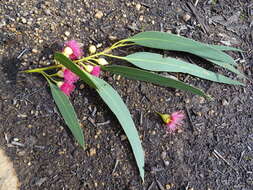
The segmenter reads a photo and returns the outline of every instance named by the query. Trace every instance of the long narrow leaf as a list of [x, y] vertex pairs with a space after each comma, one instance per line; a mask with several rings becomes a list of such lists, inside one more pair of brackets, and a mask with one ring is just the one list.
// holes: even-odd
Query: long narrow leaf
[[110, 85], [100, 78], [92, 77], [96, 82], [97, 86], [100, 86], [96, 89], [100, 96], [103, 100], [108, 106], [115, 115], [120, 123], [129, 141], [133, 151], [137, 165], [138, 166], [140, 175], [143, 181], [144, 181], [144, 153], [138, 133], [135, 126], [128, 109], [119, 95]]
[[142, 70], [135, 68], [123, 66], [105, 66], [107, 67], [102, 67], [103, 70], [111, 72], [115, 74], [117, 74], [121, 75], [130, 79], [142, 81], [149, 82], [159, 85], [167, 87], [170, 87], [183, 90], [186, 91], [188, 91], [194, 94], [196, 94], [202, 96], [206, 98], [210, 98], [209, 96], [204, 93], [204, 92], [197, 88], [189, 85], [183, 82], [170, 78], [164, 77], [158, 74], [149, 72], [144, 70]]
[[237, 69], [232, 65], [230, 64], [219, 61], [208, 59], [207, 59], [208, 61], [214, 64], [222, 67], [238, 75], [243, 78], [245, 78], [247, 77], [243, 74]]
[[80, 77], [84, 82], [88, 81], [88, 85], [91, 87], [95, 88], [101, 97], [116, 116], [120, 123], [123, 129], [127, 136], [134, 154], [135, 158], [142, 180], [144, 181], [144, 152], [136, 129], [135, 126], [128, 109], [118, 94], [111, 86], [101, 79], [94, 77], [88, 73], [82, 70], [72, 62], [69, 60], [63, 55], [59, 53], [55, 55], [55, 59], [59, 61], [62, 64]]
[[243, 52], [243, 50], [236, 48], [227, 46], [219, 45], [209, 45], [210, 47], [221, 51], [234, 51]]
[[88, 77], [86, 76], [88, 75], [83, 74], [84, 72], [75, 64], [69, 59], [67, 57], [60, 53], [55, 53], [54, 56], [55, 60], [56, 60], [76, 74], [86, 83], [91, 87], [93, 88], [97, 88], [96, 87], [92, 80]]
[[132, 54], [131, 54], [123, 58], [138, 67], [146, 70], [155, 71], [177, 72], [185, 73], [209, 80], [222, 83], [238, 85], [243, 85], [243, 84], [237, 81], [231, 79], [222, 75], [209, 71], [196, 65], [192, 64], [176, 59], [168, 57], [162, 57], [162, 55], [153, 53], [145, 52], [140, 52]]
[[127, 40], [134, 42], [139, 45], [152, 48], [168, 50], [179, 51], [187, 52], [204, 58], [220, 61], [232, 64], [236, 64], [235, 63], [232, 57], [223, 52], [218, 50], [218, 47], [213, 48], [213, 47], [206, 44], [195, 41], [191, 39], [180, 36], [173, 34], [165, 33], [163, 32], [149, 31], [147, 32], [143, 32], [139, 33], [128, 39]]
[[78, 121], [76, 114], [72, 105], [68, 98], [56, 85], [52, 83], [48, 80], [52, 94], [52, 95], [57, 106], [60, 112], [63, 117], [65, 122], [75, 138], [79, 144], [80, 144], [83, 148], [85, 144], [84, 141], [84, 137], [83, 132]]

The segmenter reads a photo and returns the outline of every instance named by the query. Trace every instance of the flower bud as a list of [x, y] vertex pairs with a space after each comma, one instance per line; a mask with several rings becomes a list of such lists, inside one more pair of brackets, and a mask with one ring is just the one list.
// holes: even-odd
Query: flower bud
[[57, 82], [57, 86], [60, 88], [64, 83], [65, 82], [59, 81], [61, 82]]
[[156, 112], [161, 118], [165, 124], [168, 124], [171, 120], [171, 115], [167, 114], [162, 114], [158, 112]]
[[73, 50], [69, 47], [65, 47], [62, 53], [67, 57], [68, 57], [73, 54]]
[[85, 68], [86, 71], [90, 73], [92, 72], [93, 68], [93, 66], [91, 65], [86, 65]]
[[89, 49], [90, 54], [94, 54], [96, 51], [96, 46], [92, 45], [91, 46], [90, 44]]
[[63, 78], [64, 78], [64, 71], [63, 70], [60, 70], [57, 72], [57, 76]]
[[103, 58], [99, 58], [98, 60], [98, 64], [104, 66], [104, 65], [108, 65], [109, 63]]

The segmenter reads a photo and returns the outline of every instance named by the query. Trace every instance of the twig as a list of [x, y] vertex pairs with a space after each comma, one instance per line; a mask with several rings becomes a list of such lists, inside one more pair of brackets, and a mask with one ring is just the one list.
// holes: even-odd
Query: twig
[[203, 19], [200, 18], [196, 9], [190, 2], [187, 2], [188, 7], [190, 8], [192, 12], [195, 16], [200, 25], [200, 26], [203, 31], [203, 32], [208, 34], [209, 32], [208, 33], [209, 30], [205, 24], [203, 20]]
[[34, 145], [34, 147], [39, 149], [44, 150], [46, 148], [44, 146], [36, 145]]
[[141, 2], [140, 3], [141, 5], [147, 8], [151, 8], [151, 5]]
[[143, 123], [143, 112], [141, 112], [140, 115], [140, 125], [144, 124]]
[[238, 163], [240, 163], [244, 155], [245, 151], [245, 149], [241, 154], [240, 158]]
[[200, 0], [196, 0], [194, 4], [195, 8], [196, 7], [199, 1]]
[[120, 160], [116, 159], [115, 165], [113, 169], [112, 174], [114, 173], [116, 169], [119, 162], [119, 161]]
[[156, 182], [160, 190], [164, 190], [166, 189], [162, 186], [161, 182], [156, 179]]
[[97, 127], [97, 125], [96, 125], [94, 120], [90, 117], [88, 117], [88, 121], [95, 127]]
[[185, 108], [187, 115], [189, 119], [192, 132], [194, 132], [194, 126], [191, 115], [189, 111], [189, 109], [186, 105]]
[[9, 142], [9, 139], [7, 134], [5, 132], [4, 134], [5, 139], [8, 145]]
[[110, 124], [110, 120], [100, 123], [95, 124], [98, 126], [102, 126], [105, 125]]
[[27, 50], [28, 52], [28, 49], [27, 48], [23, 50], [17, 57], [17, 59], [20, 59]]
[[155, 183], [154, 181], [153, 181], [150, 186], [149, 186], [147, 190], [151, 190], [153, 187]]
[[91, 115], [93, 116], [91, 117], [94, 117], [97, 111], [97, 108], [95, 106], [94, 108]]
[[14, 145], [22, 147], [26, 147], [25, 146], [23, 143], [15, 142], [17, 141], [12, 141], [11, 144]]
[[235, 173], [238, 173], [237, 169], [232, 166], [217, 150], [214, 149], [213, 154], [224, 161], [224, 162], [234, 170], [237, 172]]
[[164, 32], [164, 28], [163, 23], [160, 23], [160, 31], [163, 32]]

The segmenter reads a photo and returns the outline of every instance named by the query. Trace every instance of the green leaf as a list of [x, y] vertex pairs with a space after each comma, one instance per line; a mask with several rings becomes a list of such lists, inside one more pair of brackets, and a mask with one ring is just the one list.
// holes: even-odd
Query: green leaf
[[72, 105], [69, 99], [56, 85], [52, 83], [48, 80], [54, 100], [60, 112], [63, 117], [65, 122], [72, 133], [74, 137], [81, 146], [83, 147], [85, 146], [84, 141], [84, 137], [82, 129], [80, 127], [76, 114]]
[[85, 72], [78, 67], [78, 66], [65, 56], [63, 54], [59, 53], [55, 53], [54, 56], [55, 60], [56, 60], [62, 64], [64, 66], [69, 69], [73, 72], [81, 78], [79, 79], [81, 79], [91, 87], [94, 88], [96, 88], [95, 84], [93, 82], [88, 76], [84, 74]]
[[80, 77], [83, 81], [89, 83], [87, 84], [91, 87], [95, 88], [98, 93], [114, 114], [115, 114], [128, 138], [129, 141], [134, 154], [137, 165], [139, 169], [140, 175], [143, 181], [144, 181], [144, 152], [136, 129], [135, 126], [128, 109], [116, 91], [107, 83], [101, 79], [98, 78], [93, 76], [88, 73], [83, 71], [71, 61], [61, 54], [57, 53], [56, 55], [55, 53], [55, 59], [59, 61], [62, 64]]
[[236, 74], [243, 78], [245, 78], [247, 77], [243, 74], [232, 65], [230, 64], [219, 61], [208, 59], [207, 59], [208, 61], [215, 64], [216, 65], [218, 65]]
[[243, 50], [236, 48], [227, 46], [219, 45], [209, 45], [210, 47], [216, 49], [216, 50], [225, 51], [236, 51], [243, 52]]
[[218, 50], [218, 47], [214, 48], [210, 45], [198, 42], [191, 39], [176, 35], [162, 32], [149, 31], [147, 32], [143, 32], [139, 33], [128, 39], [125, 39], [134, 42], [139, 45], [152, 48], [168, 50], [187, 52], [201, 57], [204, 58], [220, 61], [232, 64], [236, 64], [235, 63], [232, 57], [223, 52]]
[[138, 166], [140, 175], [143, 181], [144, 181], [144, 153], [139, 136], [134, 123], [131, 117], [130, 113], [128, 109], [119, 95], [110, 85], [103, 80], [99, 78], [91, 76], [95, 82], [97, 87], [96, 91], [97, 91], [103, 100], [108, 106], [115, 115], [120, 123], [129, 141], [133, 151], [137, 165]]
[[138, 67], [146, 70], [155, 71], [177, 72], [190, 74], [201, 78], [213, 81], [222, 83], [238, 85], [243, 85], [243, 84], [237, 81], [231, 79], [222, 75], [209, 71], [196, 65], [192, 64], [176, 59], [168, 57], [162, 57], [162, 55], [153, 53], [145, 52], [140, 52], [132, 54], [131, 54], [123, 58]]
[[170, 87], [183, 90], [186, 91], [188, 91], [194, 94], [196, 94], [202, 96], [206, 98], [211, 98], [199, 89], [191, 86], [181, 81], [170, 78], [164, 77], [155, 73], [153, 73], [135, 68], [123, 66], [105, 66], [107, 67], [102, 67], [103, 70], [111, 72], [115, 74], [118, 74], [131, 79], [136, 80], [154, 83], [155, 84], [167, 87]]

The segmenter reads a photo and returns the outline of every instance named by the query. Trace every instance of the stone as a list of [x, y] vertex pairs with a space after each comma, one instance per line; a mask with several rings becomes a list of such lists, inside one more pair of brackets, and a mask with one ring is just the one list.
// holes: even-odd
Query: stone
[[187, 22], [191, 19], [191, 16], [190, 15], [186, 13], [186, 14], [183, 15], [183, 19], [186, 23]]
[[95, 18], [100, 19], [104, 16], [103, 12], [101, 11], [97, 11], [95, 15]]

